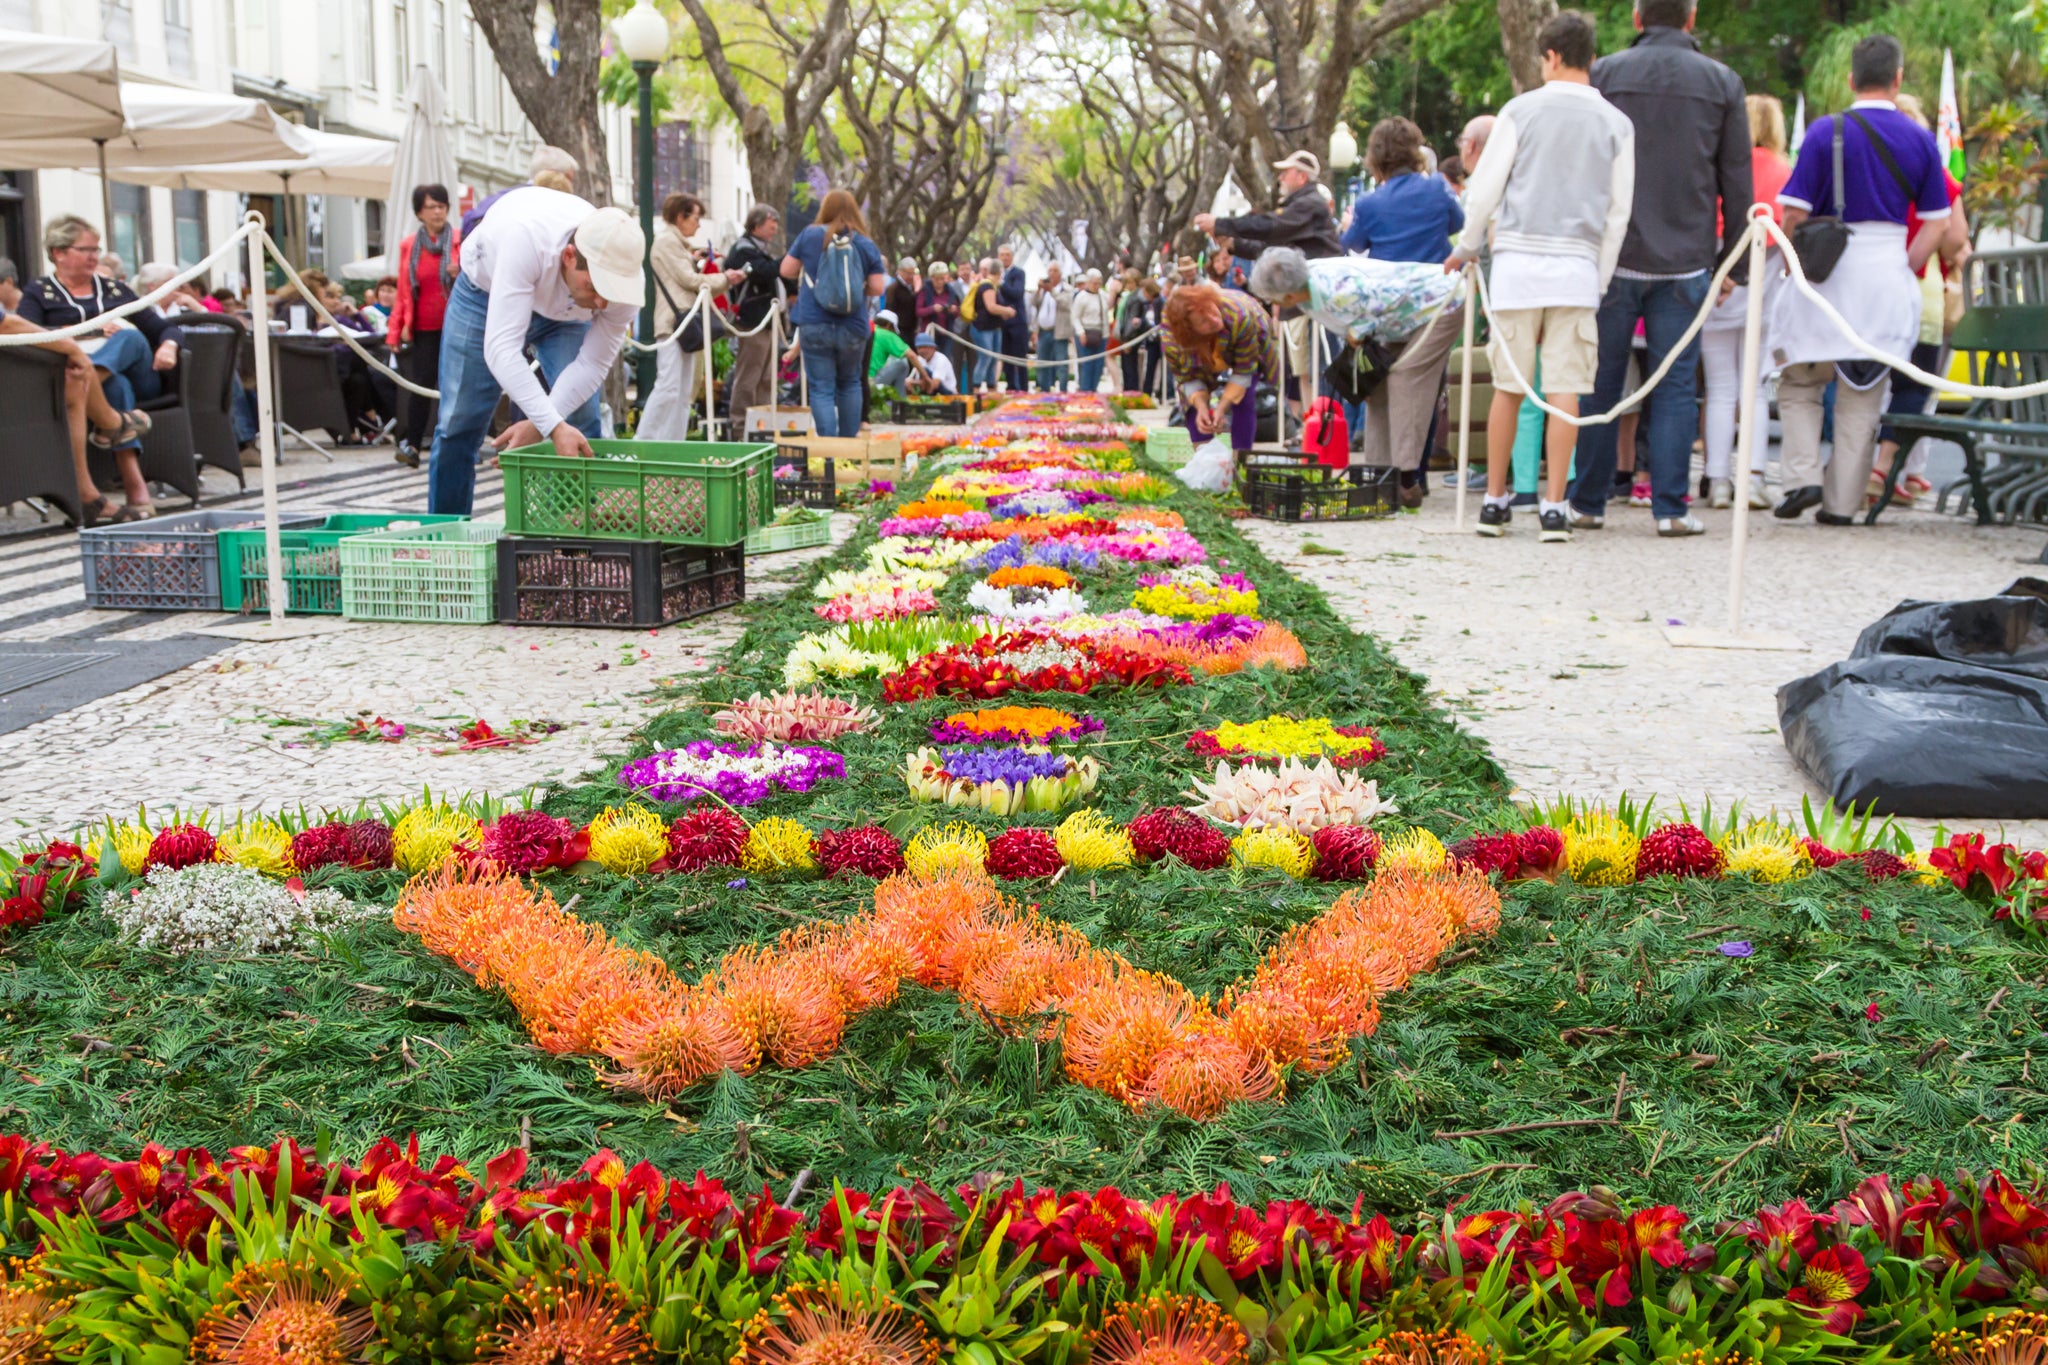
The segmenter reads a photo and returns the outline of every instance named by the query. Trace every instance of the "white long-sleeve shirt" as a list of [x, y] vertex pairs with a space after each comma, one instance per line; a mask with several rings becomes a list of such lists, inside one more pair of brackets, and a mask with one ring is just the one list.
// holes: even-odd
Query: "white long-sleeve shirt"
[[[462, 246], [461, 273], [488, 296], [483, 352], [489, 370], [515, 406], [546, 436], [598, 389], [627, 337], [638, 309], [614, 303], [595, 311], [576, 305], [560, 270], [561, 253], [594, 206], [577, 195], [530, 185], [505, 193]], [[534, 317], [591, 324], [575, 359], [557, 377], [552, 390], [544, 389], [522, 354]]]

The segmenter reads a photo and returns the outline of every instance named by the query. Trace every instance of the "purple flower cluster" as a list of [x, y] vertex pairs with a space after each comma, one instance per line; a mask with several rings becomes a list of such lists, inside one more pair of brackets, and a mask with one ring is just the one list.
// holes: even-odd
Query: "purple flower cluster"
[[708, 792], [733, 805], [750, 805], [780, 789], [803, 794], [822, 779], [842, 779], [845, 775], [844, 757], [830, 750], [810, 747], [784, 747], [766, 741], [752, 745], [720, 744], [701, 739], [627, 763], [621, 770], [618, 782], [659, 801], [683, 801]]
[[1034, 778], [1058, 778], [1064, 776], [1073, 765], [1066, 755], [1028, 751], [1020, 748], [952, 749], [941, 751], [942, 768], [948, 777], [980, 783], [998, 783], [1021, 785]]
[[1019, 536], [1011, 536], [970, 560], [963, 567], [968, 571], [983, 574], [1002, 568], [1030, 565], [1056, 567], [1072, 572], [1086, 572], [1096, 570], [1099, 560], [1099, 552], [1083, 549], [1069, 541], [1049, 540], [1028, 544]]
[[1005, 743], [1010, 744], [1068, 742], [1105, 729], [1105, 723], [1094, 715], [1080, 714], [1073, 717], [1074, 726], [1047, 730], [1039, 736], [1005, 729], [978, 730], [944, 721], [934, 722], [930, 731], [933, 741], [943, 744]]
[[1228, 613], [1219, 613], [1203, 621], [1186, 623], [1173, 629], [1184, 630], [1196, 641], [1204, 642], [1248, 640], [1258, 635], [1264, 625], [1258, 618]]

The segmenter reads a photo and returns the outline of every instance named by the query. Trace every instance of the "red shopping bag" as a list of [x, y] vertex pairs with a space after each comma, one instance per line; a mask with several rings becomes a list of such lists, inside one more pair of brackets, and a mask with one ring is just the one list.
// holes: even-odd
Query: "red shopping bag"
[[1309, 407], [1303, 427], [1302, 438], [1304, 452], [1317, 456], [1319, 464], [1335, 468], [1346, 468], [1350, 461], [1350, 441], [1347, 421], [1341, 406], [1327, 395], [1314, 400]]

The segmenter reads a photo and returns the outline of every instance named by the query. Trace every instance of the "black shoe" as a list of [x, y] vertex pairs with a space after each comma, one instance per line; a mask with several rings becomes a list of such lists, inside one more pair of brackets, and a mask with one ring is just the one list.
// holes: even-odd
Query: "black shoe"
[[1822, 487], [1810, 485], [1787, 490], [1783, 500], [1772, 514], [1778, 519], [1791, 520], [1797, 519], [1806, 511], [1819, 505], [1823, 499]]
[[1511, 498], [1510, 507], [1535, 507], [1539, 505], [1539, 496], [1534, 493], [1517, 493]]
[[1478, 534], [1489, 537], [1502, 537], [1511, 520], [1511, 509], [1506, 505], [1490, 503], [1484, 503], [1480, 509], [1477, 530]]
[[1570, 526], [1565, 512], [1561, 509], [1554, 508], [1540, 512], [1539, 518], [1539, 540], [1546, 543], [1557, 542], [1568, 542], [1571, 538]]
[[394, 458], [397, 463], [416, 469], [420, 466], [420, 455], [418, 449], [409, 443], [401, 443], [397, 448], [394, 454]]
[[1834, 526], [1847, 526], [1854, 525], [1854, 516], [1833, 514], [1826, 511], [1821, 511], [1816, 514], [1816, 522], [1821, 525]]

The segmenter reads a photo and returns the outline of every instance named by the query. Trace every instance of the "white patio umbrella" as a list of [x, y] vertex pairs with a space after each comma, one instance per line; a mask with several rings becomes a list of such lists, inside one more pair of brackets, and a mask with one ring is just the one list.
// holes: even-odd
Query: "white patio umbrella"
[[411, 197], [414, 186], [440, 183], [452, 192], [459, 172], [448, 129], [446, 98], [439, 81], [429, 66], [420, 63], [413, 68], [407, 89], [408, 119], [398, 141], [387, 184], [386, 241], [391, 244], [390, 259], [397, 261], [397, 245], [417, 229], [417, 221], [412, 212]]
[[124, 178], [136, 183], [186, 190], [208, 190], [254, 194], [313, 194], [380, 198], [387, 186], [397, 144], [391, 141], [300, 127], [293, 131], [307, 149], [305, 157], [133, 169], [124, 172]]
[[124, 124], [117, 56], [111, 43], [0, 29], [0, 140], [57, 138], [111, 138], [119, 134]]

